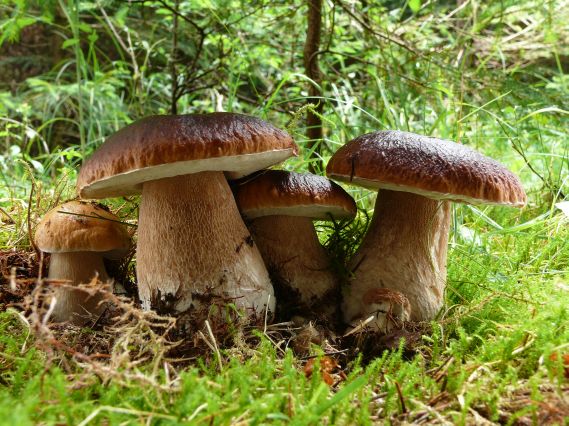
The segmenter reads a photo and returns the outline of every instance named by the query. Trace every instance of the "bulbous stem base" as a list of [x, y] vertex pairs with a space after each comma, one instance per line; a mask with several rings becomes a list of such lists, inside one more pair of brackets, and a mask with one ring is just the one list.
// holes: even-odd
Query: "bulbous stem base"
[[258, 315], [266, 308], [273, 310], [275, 302], [272, 287], [262, 259], [240, 215], [227, 181], [222, 172], [203, 172], [195, 174], [174, 177], [144, 183], [139, 217], [137, 253], [137, 274], [140, 298], [146, 309], [155, 309], [163, 313], [179, 313], [194, 309], [207, 310], [212, 303], [234, 303], [237, 307]]
[[349, 268], [353, 273], [349, 288], [345, 291], [342, 308], [345, 322], [350, 323], [367, 315], [369, 310], [362, 296], [371, 290], [385, 288], [401, 292], [410, 301], [411, 321], [432, 320], [442, 306], [446, 279], [446, 269], [447, 247], [450, 222], [450, 202], [434, 200], [416, 194], [386, 190], [381, 190], [377, 199], [373, 218], [368, 231], [359, 249], [350, 262]]

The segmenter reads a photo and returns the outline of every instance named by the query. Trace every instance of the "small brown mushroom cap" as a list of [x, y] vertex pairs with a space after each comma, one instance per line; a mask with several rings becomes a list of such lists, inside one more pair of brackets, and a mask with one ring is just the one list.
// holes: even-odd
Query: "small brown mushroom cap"
[[327, 175], [331, 178], [376, 190], [382, 188], [391, 190], [415, 193], [432, 199], [443, 199], [474, 204], [493, 204], [520, 207], [526, 204], [526, 195], [518, 177], [498, 162], [475, 151], [466, 146], [450, 141], [399, 131], [379, 131], [357, 137], [339, 149], [327, 164]]
[[266, 170], [255, 177], [236, 186], [235, 195], [240, 210], [244, 216], [250, 219], [266, 216], [279, 215], [304, 217], [322, 220], [349, 218], [355, 217], [357, 210], [355, 202], [351, 196], [341, 187], [327, 178], [308, 173], [304, 174], [279, 170]]
[[297, 153], [297, 147], [289, 134], [256, 117], [230, 113], [201, 114], [150, 116], [129, 125], [112, 135], [84, 164], [79, 174], [77, 185], [78, 193], [84, 198], [102, 198], [140, 193], [144, 182], [207, 171], [223, 171], [230, 178], [238, 178], [280, 162]]
[[54, 208], [47, 213], [37, 227], [35, 235], [35, 242], [39, 249], [48, 253], [79, 252], [89, 251], [94, 252], [108, 252], [108, 256], [118, 256], [127, 252], [131, 244], [131, 239], [124, 225], [119, 222], [119, 218], [99, 205], [82, 201], [71, 201]]

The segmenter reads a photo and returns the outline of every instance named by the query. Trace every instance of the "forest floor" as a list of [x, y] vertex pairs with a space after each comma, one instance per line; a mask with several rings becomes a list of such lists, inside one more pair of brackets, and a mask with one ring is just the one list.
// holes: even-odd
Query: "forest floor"
[[[285, 422], [312, 424], [322, 421], [343, 424], [382, 422], [428, 424], [566, 424], [569, 418], [569, 288], [566, 271], [569, 254], [569, 225], [562, 211], [554, 209], [532, 219], [533, 213], [497, 208], [503, 214], [496, 223], [483, 214], [450, 243], [448, 292], [446, 308], [432, 324], [408, 324], [404, 329], [382, 337], [365, 333], [345, 339], [326, 330], [324, 325], [296, 326], [293, 322], [248, 324], [237, 317], [229, 329], [226, 324], [210, 324], [190, 332], [177, 330], [174, 319], [140, 310], [129, 298], [106, 293], [110, 307], [88, 327], [45, 323], [45, 301], [55, 283], [36, 279], [40, 274], [39, 259], [33, 250], [7, 250], [0, 253], [0, 264], [3, 279], [0, 299], [0, 422], [7, 424], [87, 424], [92, 422], [174, 424], [179, 423], [206, 424]], [[3, 225], [26, 232], [27, 217], [7, 212]], [[126, 288], [134, 294], [132, 264], [121, 277]]]

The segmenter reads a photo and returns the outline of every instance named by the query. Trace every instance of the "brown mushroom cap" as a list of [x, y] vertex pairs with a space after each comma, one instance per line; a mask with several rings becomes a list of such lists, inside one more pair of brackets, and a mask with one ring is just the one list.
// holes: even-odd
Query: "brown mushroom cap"
[[54, 208], [47, 213], [38, 225], [35, 234], [35, 242], [40, 250], [50, 253], [77, 252], [81, 251], [108, 252], [110, 257], [126, 253], [130, 247], [131, 240], [125, 226], [120, 223], [118, 217], [96, 204], [82, 201], [71, 201]]
[[150, 116], [142, 119], [116, 132], [85, 162], [79, 173], [77, 187], [82, 198], [102, 198], [140, 193], [144, 182], [170, 177], [206, 171], [223, 171], [231, 178], [241, 177], [282, 161], [298, 152], [292, 138], [287, 133], [258, 118], [231, 113]]
[[463, 145], [445, 140], [398, 131], [379, 131], [360, 136], [349, 142], [337, 151], [327, 165], [327, 175], [332, 179], [348, 182], [374, 190], [381, 188], [397, 191], [412, 192], [432, 199], [444, 199], [475, 204], [493, 204], [520, 207], [526, 204], [526, 195], [518, 177], [499, 163]]
[[255, 177], [237, 186], [235, 192], [235, 198], [242, 214], [248, 218], [256, 218], [264, 216], [276, 215], [297, 216], [323, 220], [329, 220], [333, 218], [353, 218], [356, 214], [357, 210], [355, 202], [349, 194], [337, 184], [323, 177], [311, 174], [302, 174], [279, 170], [266, 170]]

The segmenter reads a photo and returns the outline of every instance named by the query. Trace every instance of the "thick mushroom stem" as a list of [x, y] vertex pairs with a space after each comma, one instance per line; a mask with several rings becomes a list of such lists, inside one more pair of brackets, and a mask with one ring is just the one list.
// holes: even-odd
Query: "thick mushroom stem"
[[[64, 252], [62, 253], [51, 253], [50, 260], [48, 278], [56, 280], [69, 280], [72, 285], [87, 284], [97, 275], [100, 282], [105, 282], [109, 280], [101, 253], [95, 252]], [[57, 302], [51, 316], [56, 322], [69, 321], [77, 325], [83, 325], [87, 321], [100, 314], [104, 309], [104, 305], [99, 303], [103, 298], [96, 294], [90, 294], [86, 291], [66, 288], [58, 288], [55, 293]]]
[[139, 216], [137, 254], [137, 274], [140, 297], [145, 309], [157, 308], [180, 312], [198, 308], [207, 308], [213, 302], [235, 303], [238, 308], [255, 311], [249, 314], [259, 314], [266, 308], [273, 310], [275, 302], [272, 286], [262, 259], [241, 217], [228, 184], [222, 172], [203, 172], [163, 179], [144, 183]]
[[411, 308], [411, 321], [432, 320], [442, 305], [446, 280], [446, 269], [447, 247], [450, 222], [450, 203], [446, 201], [434, 200], [416, 194], [382, 189], [378, 195], [373, 218], [368, 231], [360, 247], [350, 262], [350, 269], [353, 273], [349, 287], [346, 291], [342, 307], [345, 321], [350, 324], [371, 314], [361, 296], [378, 287], [399, 291], [408, 298]]
[[249, 227], [258, 246], [272, 278], [279, 303], [289, 314], [298, 309], [298, 314], [304, 315], [308, 309], [329, 316], [335, 313], [340, 290], [339, 282], [331, 269], [331, 261], [326, 251], [319, 241], [312, 220], [306, 217], [276, 215], [256, 218], [251, 223]]

